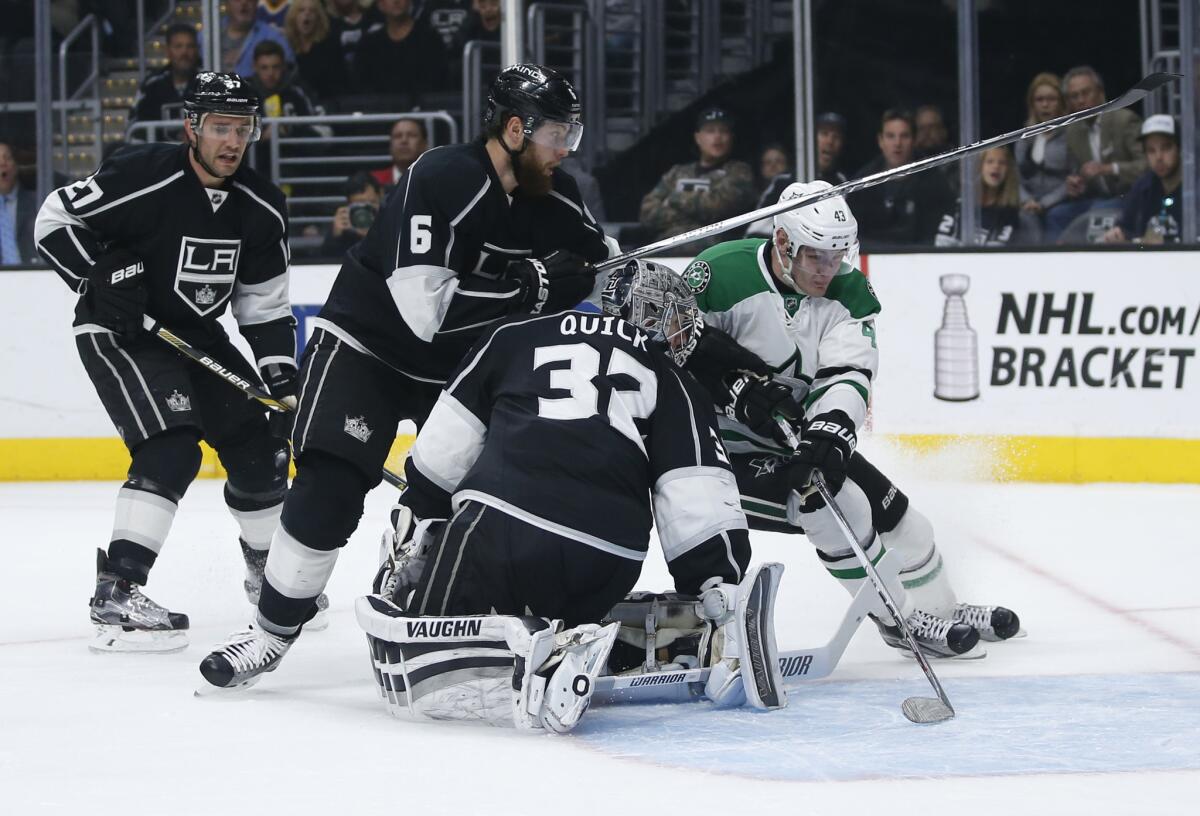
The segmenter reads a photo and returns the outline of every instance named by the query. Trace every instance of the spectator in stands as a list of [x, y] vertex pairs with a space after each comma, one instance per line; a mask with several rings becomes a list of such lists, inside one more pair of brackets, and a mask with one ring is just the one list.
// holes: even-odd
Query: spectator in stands
[[938, 105], [926, 104], [917, 108], [915, 118], [914, 155], [918, 159], [942, 153], [950, 149], [947, 128], [942, 110]]
[[221, 35], [221, 70], [249, 77], [254, 73], [254, 49], [260, 42], [271, 41], [278, 43], [284, 50], [286, 61], [291, 61], [292, 55], [284, 34], [271, 24], [256, 19], [256, 0], [226, 0], [227, 13]]
[[[703, 110], [697, 120], [693, 139], [699, 151], [699, 161], [672, 166], [658, 183], [642, 200], [639, 219], [655, 240], [681, 233], [749, 210], [754, 200], [754, 183], [752, 170], [746, 162], [730, 160], [734, 142], [734, 121], [730, 114], [719, 106]], [[695, 241], [676, 250], [676, 254], [692, 256], [720, 241], [722, 236], [714, 236], [705, 240]]]
[[352, 67], [354, 55], [363, 36], [367, 33], [383, 26], [383, 18], [374, 4], [368, 1], [365, 5], [359, 0], [326, 0], [330, 19], [331, 33], [338, 43], [346, 60], [348, 70]]
[[182, 119], [183, 93], [188, 83], [197, 74], [199, 63], [199, 50], [197, 30], [187, 23], [174, 23], [167, 28], [165, 38], [168, 66], [146, 78], [142, 85], [129, 117], [130, 121], [177, 120]]
[[1181, 239], [1182, 214], [1181, 210], [1182, 182], [1178, 124], [1170, 115], [1158, 114], [1147, 118], [1141, 127], [1140, 136], [1149, 169], [1139, 176], [1123, 199], [1123, 210], [1118, 224], [1102, 236], [1104, 242], [1112, 243], [1133, 240], [1148, 244], [1178, 243]]
[[[815, 118], [816, 143], [817, 179], [826, 181], [835, 186], [848, 180], [846, 175], [841, 171], [841, 162], [846, 124], [844, 117], [834, 112], [825, 112]], [[782, 187], [778, 193], [782, 193]]]
[[763, 148], [759, 157], [758, 178], [756, 186], [760, 192], [769, 187], [774, 179], [783, 174], [790, 174], [790, 161], [787, 153], [782, 145], [778, 143], [770, 143]]
[[358, 88], [380, 94], [409, 93], [419, 98], [423, 92], [440, 89], [446, 70], [446, 54], [440, 38], [427, 24], [414, 18], [412, 11], [412, 0], [378, 0], [377, 5], [385, 20], [384, 26], [364, 36], [359, 46], [355, 64]]
[[[283, 48], [277, 43], [269, 40], [260, 42], [255, 48], [253, 84], [257, 87], [261, 98], [263, 115], [268, 117], [291, 116], [311, 116], [324, 112], [313, 104], [299, 86], [285, 81], [286, 66]], [[259, 141], [255, 145], [257, 168], [264, 173], [269, 165], [270, 142], [274, 136], [277, 125], [271, 124], [264, 127]], [[279, 129], [279, 136], [330, 136], [332, 132], [328, 125], [300, 125]]]
[[471, 11], [461, 29], [457, 42], [459, 50], [468, 41], [484, 41], [499, 42], [501, 18], [500, 0], [471, 0]]
[[258, 6], [256, 10], [256, 19], [281, 29], [284, 27], [287, 13], [289, 9], [289, 0], [258, 0]]
[[[1097, 207], [1119, 207], [1121, 197], [1129, 190], [1133, 182], [1147, 167], [1139, 138], [1140, 116], [1125, 108], [1067, 126], [1065, 137], [1070, 161], [1074, 171], [1066, 180], [1069, 201], [1046, 214], [1046, 231], [1048, 236], [1057, 236], [1079, 215]], [[1103, 103], [1105, 95], [1102, 79], [1095, 70], [1087, 66], [1079, 66], [1068, 71], [1063, 80], [1063, 89], [1071, 113]]]
[[35, 191], [21, 188], [18, 177], [18, 168], [12, 148], [8, 143], [0, 142], [0, 265], [21, 265], [38, 262], [38, 254], [34, 246], [34, 224], [39, 207]]
[[391, 128], [389, 150], [392, 161], [392, 166], [372, 171], [371, 175], [384, 189], [385, 196], [396, 185], [403, 174], [428, 147], [428, 136], [425, 123], [420, 119], [405, 117], [396, 121]]
[[[915, 116], [915, 126], [913, 159], [920, 159], [946, 152], [952, 147], [949, 141], [949, 134], [942, 108], [933, 104], [926, 104], [917, 108]], [[935, 168], [930, 172], [939, 173], [956, 196], [960, 186], [960, 163], [951, 163]]]
[[[1010, 246], [1018, 243], [1020, 230], [1019, 211], [1019, 182], [1012, 153], [1006, 145], [985, 150], [979, 161], [979, 199], [980, 207], [976, 235], [966, 243], [976, 246]], [[944, 214], [939, 224], [934, 245], [943, 247], [963, 246], [959, 219], [959, 208], [957, 203], [953, 210]]]
[[[1020, 180], [1021, 214], [1021, 227], [1026, 244], [1053, 243], [1058, 236], [1044, 234], [1044, 217], [1046, 212], [1067, 200], [1066, 179], [1070, 170], [1065, 129], [1059, 128], [1018, 142], [1015, 147], [1015, 157]], [[1036, 125], [1065, 114], [1065, 106], [1060, 79], [1056, 74], [1043, 72], [1034, 77], [1027, 90], [1027, 113], [1026, 126]]]
[[358, 172], [348, 179], [344, 188], [346, 202], [336, 210], [330, 229], [320, 249], [320, 255], [329, 258], [340, 258], [351, 247], [364, 237], [373, 223], [382, 203], [383, 197], [380, 184], [368, 173]]
[[[953, 193], [941, 174], [926, 172], [911, 175], [851, 194], [849, 203], [858, 221], [860, 239], [865, 249], [932, 245], [942, 215], [953, 207]], [[855, 177], [862, 177], [911, 163], [913, 159], [915, 125], [912, 113], [901, 109], [889, 109], [883, 114], [877, 140], [881, 155], [860, 169]]]
[[442, 40], [443, 45], [447, 52], [453, 54], [462, 38], [462, 31], [471, 16], [470, 9], [472, 4], [467, 0], [425, 0], [419, 7], [418, 15]]
[[292, 0], [287, 9], [284, 25], [285, 34], [295, 56], [296, 65], [300, 80], [321, 99], [327, 100], [348, 92], [347, 68], [345, 59], [337, 39], [330, 35], [330, 20], [319, 0]]

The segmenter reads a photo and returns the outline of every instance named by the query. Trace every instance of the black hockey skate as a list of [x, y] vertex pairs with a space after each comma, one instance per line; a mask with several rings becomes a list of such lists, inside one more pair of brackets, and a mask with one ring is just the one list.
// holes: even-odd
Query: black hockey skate
[[[979, 632], [969, 624], [935, 616], [921, 610], [914, 610], [905, 621], [918, 645], [927, 657], [963, 657], [976, 646], [980, 638]], [[886, 644], [911, 655], [911, 650], [899, 627], [886, 624], [871, 614]]]
[[132, 652], [167, 653], [182, 650], [188, 645], [187, 633], [189, 622], [187, 615], [169, 611], [143, 594], [139, 585], [130, 582], [114, 573], [104, 550], [97, 550], [97, 582], [90, 604], [90, 620], [97, 628], [96, 637], [88, 648], [95, 652]]
[[[243, 583], [243, 588], [248, 601], [253, 606], [257, 607], [260, 597], [268, 551], [250, 548], [245, 541], [239, 538], [239, 542], [245, 563], [246, 571]], [[325, 630], [329, 624], [327, 612], [329, 602], [326, 594], [322, 593], [316, 599], [317, 611], [312, 619], [304, 625], [309, 632]]]
[[280, 636], [264, 630], [252, 623], [248, 629], [234, 633], [225, 643], [219, 646], [202, 661], [199, 668], [202, 675], [211, 686], [223, 689], [239, 687], [248, 687], [256, 683], [262, 674], [274, 670], [295, 641], [298, 635]]
[[1021, 629], [1019, 615], [1005, 607], [995, 606], [985, 606], [960, 603], [954, 607], [953, 619], [970, 625], [976, 629], [983, 640], [993, 642], [1003, 641], [1015, 637], [1023, 637], [1026, 633]]

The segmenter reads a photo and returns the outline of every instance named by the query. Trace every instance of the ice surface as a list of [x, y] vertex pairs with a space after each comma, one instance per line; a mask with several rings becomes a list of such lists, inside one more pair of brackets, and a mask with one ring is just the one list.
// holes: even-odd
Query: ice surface
[[[1001, 485], [901, 478], [916, 506], [932, 519], [961, 599], [1012, 606], [1021, 614], [1029, 638], [990, 646], [985, 661], [934, 663], [959, 716], [948, 723], [916, 727], [900, 715], [904, 697], [931, 693], [917, 666], [886, 649], [872, 630], [860, 630], [833, 676], [821, 682], [790, 685], [790, 707], [775, 713], [715, 709], [706, 703], [596, 707], [567, 738], [390, 719], [373, 694], [364, 639], [353, 621], [352, 598], [370, 583], [385, 511], [395, 493], [384, 487], [369, 496], [364, 525], [343, 553], [331, 584], [331, 628], [303, 636], [276, 673], [234, 699], [195, 698], [198, 662], [210, 646], [247, 621], [235, 524], [223, 508], [219, 482], [200, 481], [189, 491], [147, 593], [193, 618], [192, 646], [175, 656], [90, 655], [86, 599], [92, 589], [95, 547], [107, 542], [115, 483], [0, 485], [5, 574], [0, 613], [0, 813], [286, 814], [535, 814], [745, 811], [763, 805], [784, 813], [1056, 814], [1195, 813], [1200, 794], [1200, 594], [1197, 590], [1200, 487]], [[823, 573], [803, 537], [756, 536], [756, 558], [786, 562], [777, 625], [785, 649], [825, 641], [848, 600]], [[640, 588], [667, 588], [665, 565], [649, 561]]]

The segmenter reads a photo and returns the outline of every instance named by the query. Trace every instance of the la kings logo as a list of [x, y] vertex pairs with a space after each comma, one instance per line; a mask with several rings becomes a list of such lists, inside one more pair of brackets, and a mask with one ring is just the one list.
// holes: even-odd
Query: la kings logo
[[241, 241], [234, 239], [211, 239], [182, 236], [176, 274], [175, 290], [189, 307], [201, 315], [207, 315], [216, 311], [225, 303], [232, 293], [235, 284], [240, 254]]

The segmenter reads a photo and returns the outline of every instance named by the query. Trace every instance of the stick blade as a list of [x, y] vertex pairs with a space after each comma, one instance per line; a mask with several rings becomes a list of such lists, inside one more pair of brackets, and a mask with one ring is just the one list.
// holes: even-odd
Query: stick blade
[[902, 712], [909, 721], [919, 724], [937, 723], [953, 718], [956, 714], [950, 706], [935, 698], [913, 697], [904, 700], [902, 704]]
[[1181, 74], [1162, 72], [1156, 72], [1146, 76], [1137, 83], [1131, 90], [1145, 93], [1149, 93], [1154, 91], [1168, 83], [1183, 79]]

